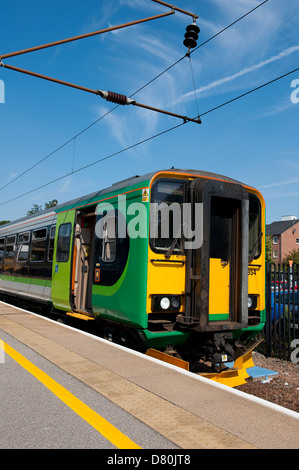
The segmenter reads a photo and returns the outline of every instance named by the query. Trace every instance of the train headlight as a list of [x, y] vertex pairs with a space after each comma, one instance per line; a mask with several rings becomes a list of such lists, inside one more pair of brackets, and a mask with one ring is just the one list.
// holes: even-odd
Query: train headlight
[[177, 297], [172, 297], [171, 300], [171, 307], [176, 310], [180, 308], [180, 297], [176, 296]]
[[163, 297], [160, 301], [160, 307], [164, 310], [165, 310], [169, 309], [170, 305], [170, 301], [168, 297]]
[[250, 309], [252, 305], [252, 298], [250, 297], [248, 297], [248, 308]]
[[162, 311], [177, 312], [180, 310], [181, 304], [181, 296], [179, 295], [167, 295], [164, 294], [160, 295], [153, 295], [152, 298], [152, 312], [160, 312]]

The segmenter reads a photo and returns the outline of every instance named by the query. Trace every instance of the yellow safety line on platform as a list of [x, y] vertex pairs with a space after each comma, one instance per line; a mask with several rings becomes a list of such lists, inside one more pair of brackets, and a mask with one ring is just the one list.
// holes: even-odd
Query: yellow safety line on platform
[[140, 449], [140, 447], [122, 433], [114, 426], [89, 407], [44, 372], [7, 344], [0, 340], [0, 346], [4, 351], [6, 353], [50, 390], [61, 400], [78, 415], [82, 418], [119, 449]]

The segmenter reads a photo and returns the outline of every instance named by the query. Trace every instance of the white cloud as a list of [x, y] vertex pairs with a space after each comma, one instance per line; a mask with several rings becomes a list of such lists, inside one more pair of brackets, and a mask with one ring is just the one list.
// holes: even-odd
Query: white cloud
[[[244, 68], [238, 72], [233, 74], [214, 81], [208, 84], [197, 89], [195, 93], [200, 94], [206, 92], [217, 87], [221, 86], [249, 73], [253, 72], [262, 68], [274, 62], [282, 59], [294, 53], [299, 51], [299, 45], [289, 48], [270, 58], [262, 61], [257, 64]], [[194, 95], [194, 90], [185, 94], [180, 97], [179, 101], [183, 101], [193, 99]]]
[[294, 184], [299, 182], [299, 175], [298, 177], [292, 178], [291, 179], [278, 182], [269, 184], [267, 185], [262, 186], [258, 189], [265, 189], [272, 188]]
[[18, 173], [14, 172], [10, 174], [8, 178], [8, 182], [9, 181], [13, 179], [17, 176], [18, 176]]
[[63, 180], [62, 179], [63, 183], [59, 182], [59, 188], [55, 191], [59, 194], [60, 194], [68, 192], [71, 186], [71, 180], [72, 180], [71, 176], [70, 176]]
[[280, 113], [288, 110], [294, 106], [293, 104], [288, 97], [286, 101], [286, 99], [279, 103], [270, 107], [261, 109], [247, 114], [244, 114], [235, 121], [238, 122], [244, 122], [253, 121], [259, 119], [264, 119], [262, 118], [273, 116]]

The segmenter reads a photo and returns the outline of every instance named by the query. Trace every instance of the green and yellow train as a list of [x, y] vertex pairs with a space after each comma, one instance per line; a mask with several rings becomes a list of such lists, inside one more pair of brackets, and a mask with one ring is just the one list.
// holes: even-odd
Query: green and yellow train
[[201, 171], [170, 169], [134, 177], [117, 183], [103, 190], [7, 224], [0, 227], [0, 293], [7, 297], [12, 296], [48, 305], [56, 312], [97, 321], [105, 336], [117, 342], [146, 351], [151, 348], [173, 355], [178, 353], [183, 359], [209, 361], [214, 364], [236, 359], [263, 327], [265, 322], [265, 206], [262, 196], [256, 189], [224, 176]]

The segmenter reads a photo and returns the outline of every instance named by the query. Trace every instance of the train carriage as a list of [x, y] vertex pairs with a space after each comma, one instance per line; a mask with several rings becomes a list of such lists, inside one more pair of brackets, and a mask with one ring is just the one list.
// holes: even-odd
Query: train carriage
[[189, 360], [195, 357], [214, 364], [236, 359], [240, 353], [240, 348], [261, 331], [265, 321], [265, 206], [261, 194], [255, 189], [224, 176], [200, 171], [171, 169], [134, 177], [117, 183], [106, 189], [7, 224], [0, 227], [0, 292], [6, 296], [13, 296], [50, 305], [54, 311], [81, 318], [97, 320], [107, 337], [124, 344], [146, 350], [150, 348], [179, 354]]

